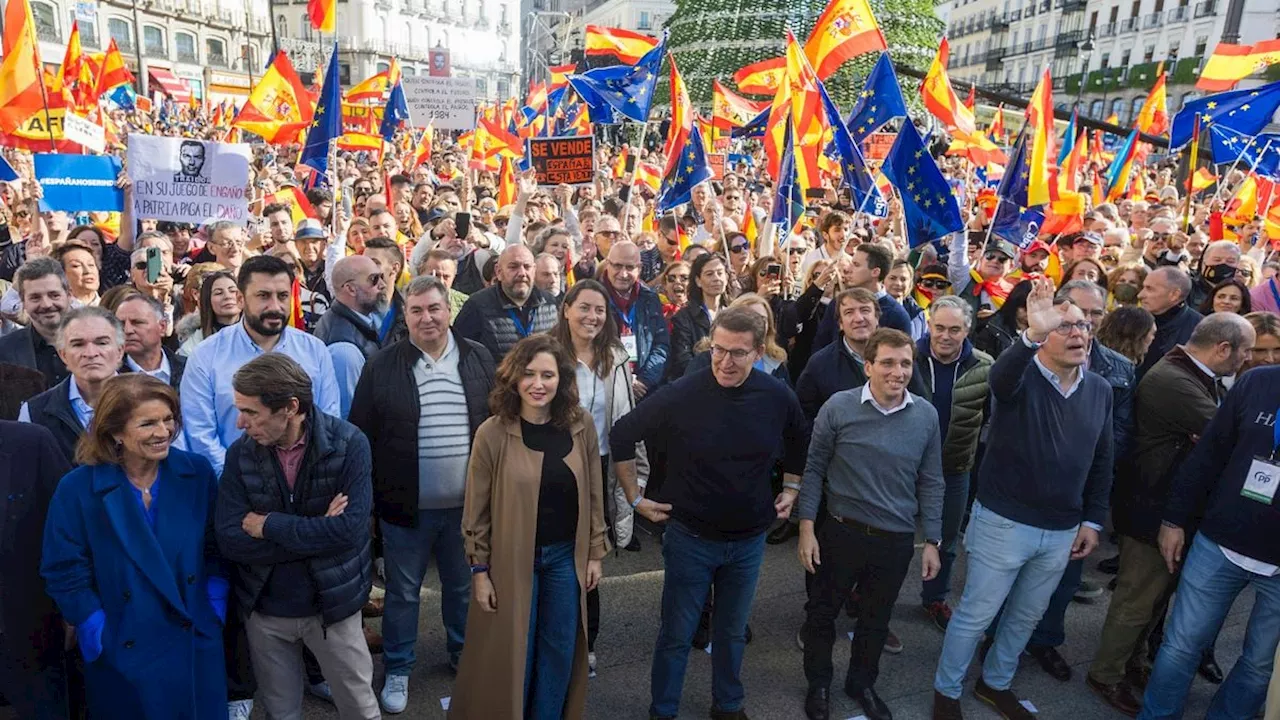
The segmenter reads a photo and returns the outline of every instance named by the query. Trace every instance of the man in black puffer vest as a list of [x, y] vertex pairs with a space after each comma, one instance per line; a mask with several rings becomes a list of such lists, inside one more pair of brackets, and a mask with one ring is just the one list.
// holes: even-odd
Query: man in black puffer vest
[[302, 717], [303, 660], [300, 642], [313, 652], [328, 683], [340, 717], [347, 719], [381, 717], [372, 686], [372, 662], [362, 631], [360, 611], [368, 598], [372, 582], [371, 542], [367, 524], [371, 511], [371, 453], [367, 439], [355, 426], [314, 409], [310, 378], [297, 362], [280, 353], [266, 353], [246, 363], [232, 378], [242, 435], [227, 451], [215, 518], [217, 538], [223, 557], [237, 564], [233, 584], [241, 608], [251, 609], [245, 623], [253, 668], [268, 716], [280, 718]]
[[342, 418], [348, 417], [354, 391], [366, 361], [380, 349], [376, 317], [386, 311], [388, 304], [383, 300], [387, 283], [376, 263], [368, 257], [354, 255], [340, 259], [334, 266], [332, 274], [333, 303], [317, 323], [313, 334], [326, 344], [333, 361], [339, 392]]

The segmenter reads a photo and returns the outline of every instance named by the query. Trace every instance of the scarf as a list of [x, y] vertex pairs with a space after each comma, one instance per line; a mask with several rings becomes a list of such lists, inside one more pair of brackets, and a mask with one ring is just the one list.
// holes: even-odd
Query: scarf
[[984, 280], [976, 270], [971, 269], [970, 274], [973, 281], [972, 286], [972, 293], [974, 297], [980, 298], [983, 292], [987, 294], [996, 309], [1001, 307], [1012, 289], [1012, 285], [1003, 276], [989, 280]]

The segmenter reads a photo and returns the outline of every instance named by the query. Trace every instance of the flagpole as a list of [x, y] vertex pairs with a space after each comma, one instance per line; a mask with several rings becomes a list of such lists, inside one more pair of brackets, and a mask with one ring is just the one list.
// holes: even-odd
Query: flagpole
[[[642, 124], [642, 128], [639, 143], [639, 151], [636, 157], [636, 165], [633, 166], [632, 176], [629, 182], [629, 189], [626, 206], [622, 221], [622, 225], [624, 232], [628, 225], [633, 206], [632, 199], [634, 195], [638, 177], [638, 173], [635, 169], [643, 156], [645, 147], [644, 143], [649, 123], [648, 115], [646, 115], [646, 119]], [[552, 119], [549, 116], [547, 124], [549, 125]]]
[[1186, 197], [1184, 201], [1183, 216], [1184, 233], [1190, 235], [1191, 216], [1191, 202], [1194, 185], [1194, 179], [1198, 164], [1200, 125], [1200, 116], [1197, 112], [1194, 118], [1192, 139], [1188, 151], [1188, 162], [1186, 188]]
[[[1255, 171], [1262, 158], [1270, 147], [1273, 141], [1269, 139], [1261, 151], [1251, 164], [1248, 173], [1252, 175]], [[1239, 160], [1239, 156], [1229, 172], [1229, 173], [1235, 170]], [[1216, 190], [1214, 200], [1218, 200], [1218, 193]], [[1221, 186], [1220, 184], [1218, 189], [1220, 192]], [[1243, 156], [1243, 150], [1241, 154]]]
[[[1255, 143], [1255, 137], [1249, 137], [1244, 147], [1237, 156], [1226, 174], [1221, 177], [1225, 180], [1226, 176], [1237, 170], [1241, 159], [1246, 151]], [[1225, 183], [1220, 181], [1215, 189], [1215, 193], [1212, 199], [1215, 201], [1219, 199], [1222, 190]], [[1259, 154], [1259, 159], [1266, 150]], [[1269, 148], [1270, 140], [1267, 145]], [[1254, 167], [1257, 167], [1255, 162]]]

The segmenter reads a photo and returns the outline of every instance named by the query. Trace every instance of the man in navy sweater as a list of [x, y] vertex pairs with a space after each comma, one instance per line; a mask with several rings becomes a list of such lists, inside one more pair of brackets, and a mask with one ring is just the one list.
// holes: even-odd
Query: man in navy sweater
[[[1253, 609], [1247, 626], [1243, 654], [1214, 696], [1206, 716], [1214, 718], [1253, 718], [1259, 711], [1266, 695], [1280, 630], [1280, 509], [1275, 506], [1280, 475], [1277, 449], [1280, 445], [1280, 428], [1276, 424], [1280, 406], [1280, 368], [1266, 367], [1249, 371], [1234, 385], [1192, 451], [1173, 477], [1158, 538], [1161, 552], [1171, 574], [1182, 563], [1173, 610], [1166, 624], [1165, 637], [1146, 688], [1140, 720], [1181, 717], [1187, 692], [1204, 649], [1212, 643], [1237, 596], [1248, 584], [1255, 588]], [[1201, 508], [1207, 509], [1183, 564], [1187, 528]]]
[[1080, 309], [1066, 301], [1054, 306], [1052, 282], [1038, 277], [1027, 300], [1028, 329], [996, 361], [989, 374], [992, 408], [988, 447], [978, 475], [978, 492], [965, 538], [970, 560], [962, 601], [949, 623], [935, 677], [934, 719], [961, 719], [959, 698], [967, 668], [985, 629], [1004, 603], [1004, 615], [974, 694], [1010, 720], [1030, 720], [1033, 716], [1010, 689], [1020, 655], [1070, 560], [1087, 556], [1098, 544], [1098, 533], [1106, 517], [1112, 474], [1112, 393], [1105, 379], [1085, 370], [1092, 326]]
[[[873, 293], [879, 306], [879, 326], [898, 330], [911, 334], [911, 320], [902, 304], [884, 291], [883, 282], [891, 270], [893, 261], [892, 254], [879, 245], [865, 244], [858, 246], [850, 256], [842, 261], [841, 276], [845, 288], [863, 288]], [[839, 338], [840, 318], [831, 310], [832, 304], [824, 315], [817, 328], [813, 348], [814, 352], [834, 342]]]
[[[655, 523], [669, 520], [663, 542], [665, 573], [661, 628], [653, 660], [650, 717], [656, 719], [677, 717], [689, 651], [704, 605], [714, 581], [712, 720], [746, 720], [740, 672], [746, 643], [746, 629], [763, 556], [765, 533], [777, 518], [787, 518], [799, 491], [810, 427], [792, 390], [752, 366], [764, 351], [766, 329], [762, 316], [746, 308], [728, 308], [718, 313], [711, 327], [711, 368], [681, 378], [665, 386], [616, 422], [610, 432], [610, 448], [619, 481], [635, 511]], [[635, 446], [641, 441], [659, 441], [668, 448], [668, 469], [663, 491], [670, 503], [657, 503], [642, 496], [636, 483]], [[769, 480], [779, 458], [784, 472], [784, 490], [774, 498]]]

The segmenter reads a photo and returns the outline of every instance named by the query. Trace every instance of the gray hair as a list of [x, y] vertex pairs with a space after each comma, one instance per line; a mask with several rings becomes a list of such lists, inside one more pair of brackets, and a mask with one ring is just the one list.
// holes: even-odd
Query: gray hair
[[1241, 255], [1241, 248], [1235, 241], [1229, 240], [1219, 240], [1208, 244], [1202, 253], [1202, 257], [1212, 251], [1217, 250], [1228, 250], [1234, 258], [1238, 259]]
[[930, 305], [930, 313], [934, 312], [939, 309], [952, 309], [961, 313], [966, 332], [972, 329], [974, 320], [974, 313], [972, 307], [962, 299], [958, 297], [948, 295], [936, 299]]
[[1252, 325], [1243, 317], [1235, 313], [1219, 312], [1208, 315], [1198, 323], [1188, 341], [1188, 345], [1202, 349], [1208, 349], [1225, 342], [1234, 350], [1238, 350], [1245, 341], [1246, 330], [1253, 330]]
[[14, 285], [21, 300], [23, 296], [23, 289], [24, 283], [50, 276], [58, 277], [65, 293], [70, 294], [70, 287], [62, 264], [51, 257], [39, 257], [28, 261], [18, 268], [14, 277]]
[[414, 297], [433, 290], [437, 291], [444, 299], [447, 307], [452, 308], [450, 294], [448, 289], [440, 279], [432, 275], [420, 275], [412, 280], [404, 289], [402, 293], [404, 298]]
[[54, 347], [59, 350], [63, 349], [66, 330], [72, 322], [96, 318], [100, 319], [106, 322], [113, 328], [117, 347], [122, 347], [125, 341], [123, 326], [113, 313], [105, 308], [94, 306], [85, 306], [72, 309], [64, 313], [56, 332]]
[[149, 231], [139, 234], [135, 241], [135, 247], [141, 247], [143, 243], [153, 240], [157, 241], [161, 244], [166, 247], [172, 252], [173, 246], [171, 239], [165, 233], [157, 231]]
[[1055, 304], [1060, 304], [1064, 302], [1070, 302], [1074, 304], [1071, 300], [1070, 295], [1072, 291], [1080, 290], [1093, 293], [1097, 295], [1099, 299], [1105, 303], [1106, 299], [1106, 291], [1099, 285], [1093, 281], [1083, 280], [1071, 280], [1063, 285], [1058, 291], [1054, 300]]
[[135, 293], [127, 296], [116, 305], [117, 310], [128, 302], [142, 302], [152, 311], [157, 321], [162, 324], [164, 323], [166, 314], [163, 305], [158, 301], [152, 297], [139, 293]]
[[1153, 269], [1148, 277], [1155, 276], [1159, 277], [1177, 290], [1179, 294], [1179, 301], [1185, 300], [1190, 294], [1192, 287], [1192, 282], [1190, 276], [1185, 272], [1173, 266], [1164, 266]]
[[206, 233], [207, 238], [211, 241], [220, 233], [234, 229], [242, 229], [243, 225], [227, 220], [219, 220], [208, 226]]
[[136, 247], [130, 254], [129, 259], [131, 268], [133, 263], [141, 260], [145, 260], [147, 251], [150, 248]]

